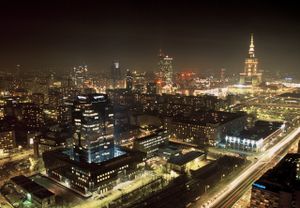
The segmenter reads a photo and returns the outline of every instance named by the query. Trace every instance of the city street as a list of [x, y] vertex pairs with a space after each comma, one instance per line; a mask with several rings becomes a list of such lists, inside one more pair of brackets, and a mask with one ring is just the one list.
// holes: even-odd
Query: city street
[[256, 161], [251, 164], [238, 176], [232, 181], [222, 190], [209, 198], [211, 199], [204, 203], [201, 203], [199, 200], [192, 204], [191, 203], [191, 207], [225, 207], [229, 204], [233, 204], [236, 200], [240, 199], [236, 195], [239, 193], [244, 193], [254, 180], [260, 175], [262, 170], [267, 167], [269, 162], [274, 158], [284, 149], [288, 147], [291, 142], [295, 140], [300, 132], [300, 126], [290, 133], [279, 142], [271, 148], [259, 156]]
[[13, 154], [8, 157], [0, 159], [0, 165], [2, 165], [8, 162], [11, 162], [24, 159], [28, 159], [29, 157], [29, 156], [33, 155], [33, 149], [28, 149], [30, 150], [24, 150], [20, 152], [16, 153]]

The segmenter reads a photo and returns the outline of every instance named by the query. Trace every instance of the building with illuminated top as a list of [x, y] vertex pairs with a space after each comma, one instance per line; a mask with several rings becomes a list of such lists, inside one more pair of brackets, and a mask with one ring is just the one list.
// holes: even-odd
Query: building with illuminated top
[[104, 158], [111, 157], [112, 152], [111, 151], [113, 146], [114, 116], [110, 102], [106, 94], [91, 94], [87, 95], [79, 95], [75, 101], [74, 106], [73, 119], [75, 128], [74, 139], [74, 148], [75, 154], [79, 156], [83, 160], [89, 163], [99, 160], [104, 160]]
[[159, 86], [159, 92], [162, 93], [171, 93], [174, 91], [173, 88], [173, 66], [172, 61], [173, 63], [173, 58], [163, 54], [161, 50], [160, 49], [159, 56], [158, 69], [157, 78], [158, 78], [157, 82]]
[[257, 121], [256, 121], [254, 126], [250, 128], [246, 129], [244, 129], [240, 132], [239, 132], [235, 135], [226, 135], [224, 139], [224, 144], [226, 148], [228, 148], [235, 149], [239, 151], [252, 151], [257, 152], [265, 150], [266, 146], [281, 133], [284, 131], [285, 125], [284, 123], [279, 122]]
[[86, 95], [79, 95], [74, 102], [73, 118], [74, 124], [73, 148], [65, 148], [48, 151], [43, 153], [43, 158], [45, 165], [47, 175], [53, 179], [62, 183], [67, 187], [80, 193], [85, 196], [89, 196], [93, 192], [103, 193], [111, 189], [121, 180], [125, 180], [134, 177], [138, 164], [142, 163], [144, 158], [144, 153], [122, 149], [114, 145], [114, 116], [110, 102], [106, 94], [88, 94]]
[[86, 64], [85, 66], [81, 66], [75, 67], [73, 69], [72, 79], [73, 77], [74, 85], [79, 88], [80, 88], [84, 86], [84, 83], [87, 77], [88, 68]]
[[158, 66], [160, 74], [161, 77], [163, 82], [165, 82], [166, 85], [171, 84], [173, 84], [173, 65], [172, 67], [173, 58], [163, 54], [162, 51], [160, 51], [159, 56], [159, 61]]
[[251, 39], [250, 46], [248, 54], [248, 56], [245, 60], [245, 63], [244, 72], [240, 73], [240, 84], [245, 85], [251, 85], [255, 86], [260, 84], [262, 81], [262, 73], [259, 72], [257, 67], [258, 63], [258, 59], [255, 57], [255, 53], [254, 44], [253, 34], [251, 34]]

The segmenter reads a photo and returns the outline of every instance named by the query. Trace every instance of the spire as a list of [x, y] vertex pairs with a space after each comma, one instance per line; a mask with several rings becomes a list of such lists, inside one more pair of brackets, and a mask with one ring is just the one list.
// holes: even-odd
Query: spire
[[161, 48], [160, 47], [158, 56], [160, 57], [164, 57], [164, 55]]
[[254, 42], [253, 33], [251, 33], [251, 38], [249, 51], [249, 55], [252, 59], [253, 58], [255, 57], [254, 50], [255, 52], [254, 47]]

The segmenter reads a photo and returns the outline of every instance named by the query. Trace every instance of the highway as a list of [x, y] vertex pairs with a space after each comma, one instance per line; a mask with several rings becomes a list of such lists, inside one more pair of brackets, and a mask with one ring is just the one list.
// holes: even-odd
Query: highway
[[255, 181], [263, 175], [266, 171], [270, 169], [282, 159], [287, 152], [289, 148], [288, 144], [287, 147], [283, 148], [282, 147], [276, 155], [278, 155], [273, 157], [272, 161], [266, 162], [265, 162], [256, 170], [245, 180], [232, 192], [231, 192], [229, 196], [228, 196], [217, 205], [213, 207], [218, 207], [222, 208], [227, 207], [232, 207], [235, 203], [237, 201], [242, 197], [245, 192], [251, 188], [253, 182]]
[[239, 175], [222, 190], [216, 194], [212, 197], [206, 202], [202, 204], [199, 200], [190, 205], [190, 207], [196, 207], [194, 208], [203, 207], [207, 207], [211, 208], [216, 207], [229, 207], [238, 199], [240, 195], [236, 193], [241, 193], [247, 189], [251, 184], [259, 175], [262, 170], [268, 166], [269, 162], [275, 158], [286, 148], [291, 144], [300, 132], [300, 127], [298, 127], [281, 140], [275, 145], [257, 157], [257, 160], [252, 163]]

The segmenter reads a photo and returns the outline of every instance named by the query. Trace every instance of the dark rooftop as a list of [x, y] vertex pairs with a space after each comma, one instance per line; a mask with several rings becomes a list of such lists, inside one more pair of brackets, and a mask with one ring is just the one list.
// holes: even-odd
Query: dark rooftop
[[199, 111], [189, 116], [177, 116], [172, 120], [175, 122], [191, 123], [200, 125], [215, 124], [224, 124], [230, 121], [244, 116], [244, 114], [240, 113], [235, 113], [219, 111], [215, 111], [209, 110], [211, 111]]
[[24, 184], [33, 182], [29, 179], [29, 178], [23, 175], [18, 175], [20, 176], [16, 176], [10, 179], [11, 181], [20, 186], [22, 186]]
[[54, 195], [55, 194], [51, 192], [42, 186], [33, 181], [27, 177], [23, 175], [18, 175], [20, 176], [16, 176], [10, 179], [12, 182], [21, 187], [29, 193], [35, 196], [40, 199], [48, 198], [49, 197]]
[[267, 172], [259, 179], [252, 185], [257, 188], [266, 189], [275, 192], [283, 191], [290, 192], [297, 190], [299, 191], [300, 189], [300, 182], [298, 178], [297, 177], [297, 164], [299, 164], [300, 160], [300, 154], [298, 153], [290, 153], [285, 156], [275, 167]]
[[261, 121], [257, 121], [255, 124], [252, 128], [246, 129], [240, 132], [238, 136], [241, 138], [251, 139], [252, 140], [259, 140], [259, 139], [268, 137], [271, 134], [277, 130], [281, 127], [283, 123], [279, 122], [273, 122]]
[[299, 92], [295, 92], [293, 93], [284, 93], [280, 95], [279, 96], [279, 97], [290, 98], [300, 98], [300, 93]]
[[203, 155], [204, 153], [197, 151], [192, 151], [190, 152], [189, 152], [185, 154], [177, 156], [172, 157], [167, 161], [170, 163], [175, 164], [181, 166], [187, 163], [192, 161], [197, 158]]
[[140, 152], [127, 149], [126, 150], [116, 147], [115, 151], [119, 151], [121, 153], [120, 155], [116, 155], [112, 158], [101, 162], [95, 163], [90, 163], [83, 161], [81, 161], [77, 158], [72, 158], [72, 150], [70, 149], [59, 149], [51, 151], [44, 152], [43, 155], [44, 161], [45, 161], [47, 157], [48, 159], [57, 158], [60, 160], [78, 167], [83, 170], [86, 171], [95, 172], [104, 172], [108, 169], [120, 166], [120, 164], [126, 164], [132, 161], [142, 161], [144, 156], [146, 156], [144, 154]]

